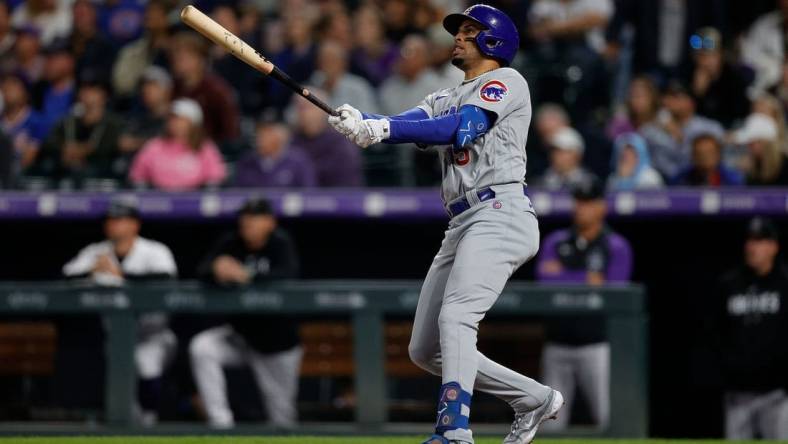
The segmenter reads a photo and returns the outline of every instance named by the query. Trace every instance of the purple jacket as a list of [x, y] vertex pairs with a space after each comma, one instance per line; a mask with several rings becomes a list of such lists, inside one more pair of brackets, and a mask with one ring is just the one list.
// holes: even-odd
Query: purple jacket
[[311, 160], [304, 152], [297, 148], [289, 147], [283, 151], [282, 156], [274, 160], [264, 159], [254, 151], [246, 153], [236, 164], [235, 185], [241, 187], [282, 188], [287, 187], [297, 188], [302, 187], [313, 187], [317, 185], [317, 180], [314, 167]]
[[[578, 239], [573, 229], [559, 230], [549, 235], [543, 240], [537, 264], [536, 274], [539, 282], [566, 283], [586, 284], [586, 276], [588, 272], [603, 272], [608, 283], [621, 283], [630, 281], [632, 266], [632, 252], [628, 241], [618, 234], [606, 228], [596, 240], [589, 242]], [[562, 270], [558, 273], [546, 273], [546, 264], [551, 261], [558, 261], [561, 265]]]
[[328, 126], [316, 137], [308, 138], [301, 134], [293, 135], [292, 146], [301, 148], [311, 158], [316, 170], [318, 187], [358, 187], [363, 185], [361, 149], [332, 128]]

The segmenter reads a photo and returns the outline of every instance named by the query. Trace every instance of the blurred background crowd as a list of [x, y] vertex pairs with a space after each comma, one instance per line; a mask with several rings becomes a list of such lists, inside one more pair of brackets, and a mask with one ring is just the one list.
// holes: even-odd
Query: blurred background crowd
[[[440, 180], [435, 155], [382, 144], [361, 152], [327, 127], [324, 114], [182, 25], [178, 13], [186, 2], [173, 0], [9, 0], [0, 5], [0, 91], [2, 98], [0, 149], [0, 186], [8, 188], [113, 190], [126, 187], [186, 190], [208, 187], [244, 187], [433, 186]], [[784, 110], [788, 104], [788, 65], [784, 56], [788, 1], [756, 0], [744, 3], [719, 0], [670, 1], [600, 0], [500, 0], [490, 2], [515, 18], [521, 34], [521, 50], [513, 65], [530, 82], [533, 116], [528, 145], [528, 183], [563, 190], [589, 174], [605, 178], [609, 189], [659, 188], [667, 186], [788, 185], [788, 140]], [[197, 0], [195, 4], [232, 32], [242, 37], [297, 81], [312, 86], [335, 107], [348, 102], [368, 113], [395, 114], [411, 107], [432, 91], [457, 84], [463, 77], [449, 62], [454, 40], [439, 24], [445, 13], [465, 8], [464, 0], [285, 0]]]

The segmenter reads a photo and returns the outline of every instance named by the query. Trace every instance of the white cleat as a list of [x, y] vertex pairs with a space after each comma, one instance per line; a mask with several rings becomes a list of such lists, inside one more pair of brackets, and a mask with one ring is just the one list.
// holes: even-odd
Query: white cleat
[[559, 411], [564, 406], [564, 400], [562, 394], [556, 390], [552, 390], [544, 403], [532, 411], [515, 415], [515, 419], [511, 427], [511, 430], [504, 440], [502, 444], [530, 444], [534, 439], [540, 424], [549, 419], [556, 419]]

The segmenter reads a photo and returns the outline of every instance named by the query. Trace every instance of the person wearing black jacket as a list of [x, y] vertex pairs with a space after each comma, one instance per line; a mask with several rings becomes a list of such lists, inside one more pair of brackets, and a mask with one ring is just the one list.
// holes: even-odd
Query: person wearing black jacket
[[716, 338], [725, 390], [726, 439], [762, 439], [781, 440], [788, 439], [788, 341], [788, 271], [776, 259], [779, 251], [778, 232], [772, 221], [757, 216], [750, 222], [744, 250], [745, 264], [724, 276], [721, 281], [712, 338]]
[[[290, 429], [294, 427], [297, 417], [296, 403], [299, 371], [303, 353], [295, 322], [280, 316], [240, 315], [229, 318], [226, 324], [211, 328], [196, 335], [191, 342], [189, 350], [193, 374], [211, 427], [225, 429], [234, 427], [234, 416], [229, 406], [223, 367], [245, 365], [249, 366], [261, 392], [270, 422], [276, 427]], [[295, 278], [298, 273], [298, 261], [294, 245], [288, 234], [278, 227], [271, 207], [267, 200], [252, 198], [243, 205], [238, 215], [238, 230], [219, 239], [200, 265], [198, 271], [202, 278], [216, 285], [233, 288], [280, 279]]]

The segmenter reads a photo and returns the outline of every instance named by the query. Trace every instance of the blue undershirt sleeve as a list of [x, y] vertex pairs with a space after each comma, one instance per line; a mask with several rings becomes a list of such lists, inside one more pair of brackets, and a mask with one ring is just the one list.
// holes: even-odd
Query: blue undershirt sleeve
[[[413, 143], [431, 145], [451, 145], [459, 149], [470, 144], [478, 137], [484, 134], [489, 128], [491, 119], [486, 111], [474, 105], [465, 105], [456, 113], [440, 117], [412, 120], [390, 119], [390, 137], [383, 142], [388, 143]], [[425, 115], [427, 114], [422, 110], [418, 110]], [[407, 113], [402, 114], [394, 117], [399, 117]]]
[[415, 107], [393, 116], [386, 116], [375, 114], [362, 113], [363, 119], [377, 119], [400, 120], [423, 120], [429, 118], [428, 114], [423, 109], [418, 107]]

